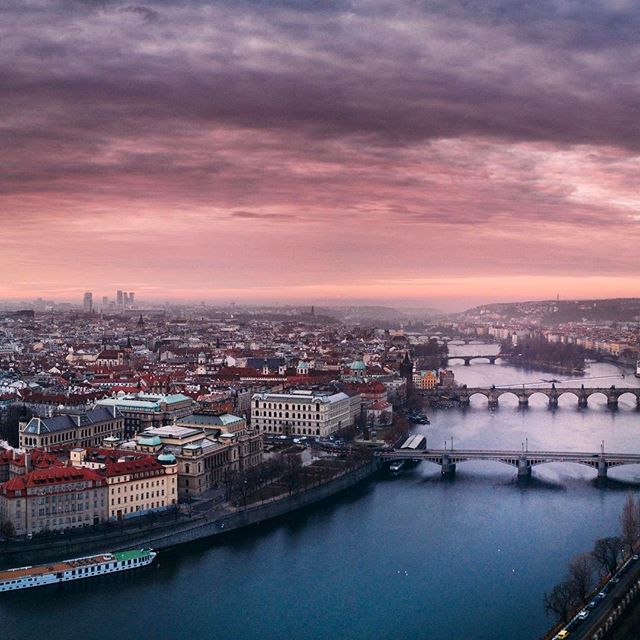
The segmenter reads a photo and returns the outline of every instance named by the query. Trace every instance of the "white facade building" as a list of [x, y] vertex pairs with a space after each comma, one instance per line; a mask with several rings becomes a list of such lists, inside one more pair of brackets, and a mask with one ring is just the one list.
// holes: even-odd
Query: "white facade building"
[[344, 393], [324, 394], [309, 391], [295, 391], [288, 394], [266, 393], [254, 394], [252, 398], [252, 424], [258, 432], [271, 434], [326, 437], [338, 430], [353, 425], [353, 417], [350, 408], [350, 397]]

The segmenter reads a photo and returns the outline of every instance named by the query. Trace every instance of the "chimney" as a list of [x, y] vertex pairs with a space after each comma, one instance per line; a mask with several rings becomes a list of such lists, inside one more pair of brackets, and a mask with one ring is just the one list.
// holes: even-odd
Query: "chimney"
[[31, 453], [27, 451], [24, 455], [24, 459], [25, 473], [29, 473], [32, 469], [31, 458]]

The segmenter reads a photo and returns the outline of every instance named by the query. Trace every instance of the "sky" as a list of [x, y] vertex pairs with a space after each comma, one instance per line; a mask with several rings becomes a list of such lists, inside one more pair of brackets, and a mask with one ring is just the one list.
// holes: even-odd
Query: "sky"
[[498, 300], [640, 296], [640, 6], [632, 0], [362, 0], [226, 0], [211, 2], [169, 0], [142, 4], [113, 0], [3, 0], [0, 9], [0, 298], [48, 298], [80, 301], [84, 290], [113, 297], [116, 289], [134, 290], [138, 298], [262, 302], [378, 302], [454, 308]]

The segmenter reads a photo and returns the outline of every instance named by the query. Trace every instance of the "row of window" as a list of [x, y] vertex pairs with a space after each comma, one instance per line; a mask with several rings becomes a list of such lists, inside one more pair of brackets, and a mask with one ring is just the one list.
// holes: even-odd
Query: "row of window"
[[[291, 434], [300, 435], [320, 436], [322, 431], [318, 428], [313, 429], [304, 427], [290, 427], [284, 429]], [[282, 425], [271, 427], [264, 425], [263, 430], [264, 432], [275, 433], [283, 433], [283, 429]]]
[[[279, 403], [273, 402], [263, 402], [263, 408], [285, 410], [289, 410], [289, 404], [280, 402]], [[291, 404], [291, 410], [304, 410], [299, 408], [300, 405], [295, 404]], [[319, 413], [321, 404], [319, 403], [315, 403], [315, 411]], [[261, 401], [257, 400], [256, 399], [255, 404], [255, 408], [259, 410]], [[306, 409], [309, 410], [314, 410], [312, 409]], [[308, 404], [311, 406], [311, 403]]]
[[[136, 490], [152, 488], [161, 486], [164, 483], [159, 480], [154, 480], [156, 481], [135, 483], [130, 486], [129, 488], [131, 491]], [[128, 489], [128, 485], [124, 485], [124, 487], [117, 487], [117, 493], [121, 493], [121, 488], [126, 493]]]
[[286, 411], [283, 417], [283, 412], [269, 411], [262, 411], [256, 410], [254, 413], [254, 418], [276, 417], [288, 419], [290, 418], [296, 420], [304, 419], [305, 420], [313, 420], [320, 421], [321, 417], [320, 413], [315, 414], [315, 419], [312, 414], [308, 413], [291, 413], [291, 415]]
[[[144, 493], [140, 494], [132, 495], [131, 498], [132, 501], [137, 501], [137, 500], [153, 498], [163, 496], [166, 494], [163, 488], [162, 491], [150, 492], [146, 492], [146, 497]], [[117, 504], [121, 504], [121, 497], [117, 497]], [[116, 503], [114, 502], [115, 498], [111, 498], [111, 504], [112, 506]], [[125, 503], [128, 498], [124, 497], [123, 499]]]
[[[82, 503], [67, 505], [56, 505], [38, 508], [38, 515], [41, 516], [55, 515], [58, 513], [65, 513], [88, 510], [90, 509], [90, 502], [86, 502], [83, 507]], [[93, 507], [94, 511], [98, 509], [98, 502], [94, 500]], [[36, 517], [36, 512], [35, 508], [32, 508], [32, 517]], [[104, 508], [104, 501], [101, 501], [100, 505]]]

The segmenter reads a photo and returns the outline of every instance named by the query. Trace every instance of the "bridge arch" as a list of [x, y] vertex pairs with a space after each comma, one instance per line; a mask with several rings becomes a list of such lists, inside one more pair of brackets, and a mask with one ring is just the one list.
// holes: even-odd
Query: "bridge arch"
[[488, 459], [476, 458], [472, 459], [464, 458], [456, 458], [454, 450], [451, 458], [451, 462], [457, 465], [464, 463], [475, 463], [479, 462], [497, 464], [504, 466], [508, 466], [514, 468], [518, 468], [518, 461], [516, 458], [510, 459]]
[[573, 390], [564, 390], [561, 388], [557, 390], [557, 395], [558, 399], [568, 394], [573, 396], [577, 399], [579, 399], [579, 395]]
[[628, 407], [629, 403], [634, 408], [638, 407], [639, 403], [639, 396], [631, 391], [624, 391], [619, 393], [617, 397], [619, 401], [625, 399], [621, 406]]
[[590, 393], [587, 390], [587, 401], [589, 402], [592, 398], [596, 397], [600, 397], [604, 400], [604, 404], [607, 404], [608, 400], [608, 398], [607, 394], [603, 391], [594, 391]]
[[474, 397], [479, 395], [489, 400], [489, 391], [485, 391], [475, 390], [476, 391], [472, 391], [469, 395], [469, 400]]
[[516, 401], [519, 401], [520, 399], [518, 395], [515, 391], [511, 390], [501, 391], [500, 393], [499, 389], [496, 394], [500, 399], [510, 396], [516, 399]]
[[533, 392], [529, 393], [528, 394], [528, 398], [530, 399], [534, 397], [541, 396], [546, 400], [548, 400], [549, 396], [545, 391], [541, 390], [534, 390]]
[[577, 465], [578, 466], [587, 467], [593, 470], [597, 476], [598, 468], [598, 458], [594, 456], [593, 461], [578, 461], [572, 460], [568, 461], [548, 460], [540, 460], [542, 461], [531, 460], [530, 463], [531, 467], [540, 466], [548, 464]]

